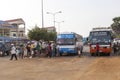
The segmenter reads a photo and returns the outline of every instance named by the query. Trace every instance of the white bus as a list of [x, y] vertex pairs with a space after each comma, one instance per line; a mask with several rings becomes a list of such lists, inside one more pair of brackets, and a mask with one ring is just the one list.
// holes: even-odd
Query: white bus
[[56, 39], [57, 45], [57, 49], [60, 55], [65, 54], [63, 53], [70, 54], [77, 54], [77, 49], [78, 45], [77, 47], [78, 40], [79, 42], [81, 40], [82, 42], [82, 36], [72, 32], [68, 33], [61, 33], [57, 35], [57, 41]]

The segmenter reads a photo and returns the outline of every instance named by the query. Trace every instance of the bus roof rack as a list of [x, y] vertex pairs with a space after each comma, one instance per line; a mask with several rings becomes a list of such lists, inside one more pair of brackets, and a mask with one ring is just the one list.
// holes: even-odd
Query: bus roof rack
[[110, 27], [95, 27], [97, 28], [93, 28], [92, 31], [105, 31], [103, 30], [107, 31], [105, 30], [109, 31], [112, 31], [112, 28]]
[[97, 28], [93, 28], [93, 30], [104, 29], [111, 29], [111, 27], [95, 27]]

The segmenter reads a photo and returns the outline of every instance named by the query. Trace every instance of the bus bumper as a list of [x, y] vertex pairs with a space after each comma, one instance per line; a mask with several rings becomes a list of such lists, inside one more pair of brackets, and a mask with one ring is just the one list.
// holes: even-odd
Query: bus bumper
[[61, 48], [60, 50], [59, 48], [59, 53], [64, 54], [64, 53], [71, 54], [76, 54], [77, 53], [77, 49], [74, 49], [70, 48], [72, 49], [65, 48]]
[[[99, 49], [99, 53], [102, 53], [107, 54], [112, 52], [112, 48], [110, 47], [111, 48], [104, 47]], [[90, 53], [93, 54], [97, 52], [95, 48], [90, 48]]]

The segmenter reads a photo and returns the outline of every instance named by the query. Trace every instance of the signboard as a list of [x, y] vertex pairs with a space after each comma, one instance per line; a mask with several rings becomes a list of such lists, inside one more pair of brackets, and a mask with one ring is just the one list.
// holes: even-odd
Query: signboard
[[74, 38], [76, 36], [73, 34], [62, 34], [58, 35], [58, 38]]
[[91, 32], [91, 35], [94, 36], [107, 36], [108, 34], [108, 32], [104, 31], [98, 31], [94, 32]]

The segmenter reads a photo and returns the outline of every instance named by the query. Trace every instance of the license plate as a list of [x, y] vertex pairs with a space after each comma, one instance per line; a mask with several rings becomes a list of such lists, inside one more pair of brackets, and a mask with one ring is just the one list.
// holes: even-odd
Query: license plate
[[65, 50], [63, 53], [67, 53]]
[[99, 52], [102, 52], [102, 50], [99, 50]]

